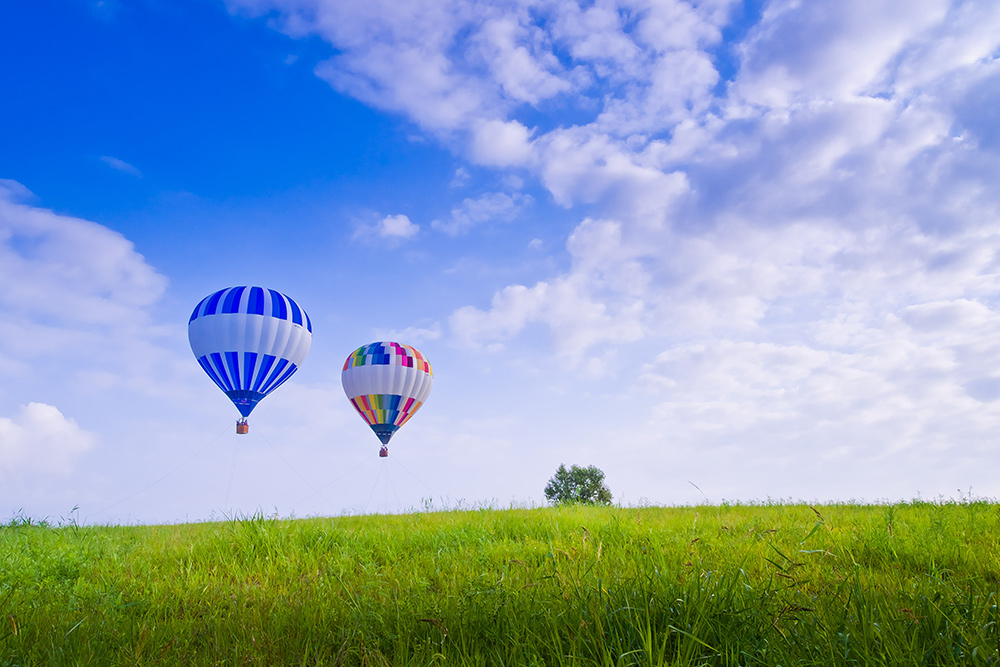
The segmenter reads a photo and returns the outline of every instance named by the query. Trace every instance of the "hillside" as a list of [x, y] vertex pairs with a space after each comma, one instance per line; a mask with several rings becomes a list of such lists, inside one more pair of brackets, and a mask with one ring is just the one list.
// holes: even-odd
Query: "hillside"
[[1000, 656], [997, 597], [1000, 574], [1000, 505], [984, 502], [917, 502], [891, 505], [732, 505], [673, 508], [562, 508], [429, 512], [404, 515], [279, 520], [258, 516], [224, 522], [163, 526], [53, 526], [21, 518], [0, 529], [0, 665], [432, 665], [760, 665], [995, 664]]

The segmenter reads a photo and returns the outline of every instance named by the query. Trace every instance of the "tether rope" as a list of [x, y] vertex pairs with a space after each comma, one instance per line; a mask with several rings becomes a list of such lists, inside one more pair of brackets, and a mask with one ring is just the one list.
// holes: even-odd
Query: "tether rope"
[[229, 500], [236, 468], [237, 460], [239, 449], [239, 433], [234, 436], [234, 450], [229, 479], [227, 490], [226, 499], [224, 504], [224, 508], [228, 508], [229, 504]]
[[87, 517], [88, 520], [93, 516], [99, 515], [143, 493], [157, 484], [161, 482], [181, 468], [189, 463], [206, 450], [227, 432], [232, 427], [230, 423], [226, 428], [200, 449], [185, 460], [169, 471], [144, 487], [133, 493]]
[[397, 456], [395, 460], [403, 469], [421, 484], [430, 492], [433, 498], [434, 491], [425, 483], [404, 465], [401, 462]]
[[364, 509], [364, 513], [367, 513], [371, 500], [374, 495], [378, 482], [381, 477], [383, 470], [386, 466], [381, 466], [376, 477], [370, 494], [367, 501]]
[[260, 437], [285, 464], [293, 472], [298, 476], [313, 493], [309, 498], [319, 495], [321, 499], [327, 503], [333, 505], [322, 493], [322, 490], [317, 488], [289, 462], [285, 458], [280, 452], [264, 435], [260, 429], [255, 430]]
[[355, 471], [373, 458], [375, 458], [377, 454], [372, 454], [372, 455], [358, 463], [355, 466], [328, 482], [313, 493], [292, 505], [291, 509], [311, 499], [326, 489]]
[[388, 492], [390, 487], [392, 491], [398, 508], [402, 512], [402, 503], [395, 488], [390, 479], [389, 470], [388, 466], [386, 466], [386, 479], [387, 483], [386, 496], [385, 504], [388, 510]]

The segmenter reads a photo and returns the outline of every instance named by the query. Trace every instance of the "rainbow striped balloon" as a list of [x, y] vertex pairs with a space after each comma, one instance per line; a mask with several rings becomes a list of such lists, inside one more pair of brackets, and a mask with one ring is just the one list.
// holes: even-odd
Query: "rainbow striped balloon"
[[342, 373], [342, 383], [346, 394], [357, 411], [384, 445], [388, 444], [394, 433], [416, 413], [426, 400], [432, 388], [433, 376], [431, 365], [424, 355], [411, 346], [391, 341], [382, 341], [363, 346], [351, 353], [345, 362]]

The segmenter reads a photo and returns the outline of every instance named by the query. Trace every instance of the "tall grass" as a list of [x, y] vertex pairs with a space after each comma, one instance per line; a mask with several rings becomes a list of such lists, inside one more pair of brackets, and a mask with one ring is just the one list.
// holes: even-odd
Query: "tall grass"
[[234, 665], [989, 665], [1000, 658], [997, 599], [1000, 570], [1000, 505], [983, 502], [912, 503], [874, 506], [732, 505], [679, 508], [564, 508], [427, 512], [404, 515], [284, 520], [257, 515], [216, 523], [145, 527], [53, 526], [19, 518], [0, 528], [0, 665], [171, 664]]

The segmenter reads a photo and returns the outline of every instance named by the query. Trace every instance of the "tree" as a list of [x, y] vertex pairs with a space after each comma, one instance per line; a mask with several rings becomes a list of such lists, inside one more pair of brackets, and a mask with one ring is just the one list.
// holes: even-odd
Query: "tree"
[[569, 470], [561, 463], [555, 474], [548, 482], [544, 491], [547, 500], [554, 505], [569, 503], [594, 504], [609, 505], [612, 501], [612, 495], [610, 490], [604, 483], [605, 472], [594, 466], [582, 467], [573, 464]]

